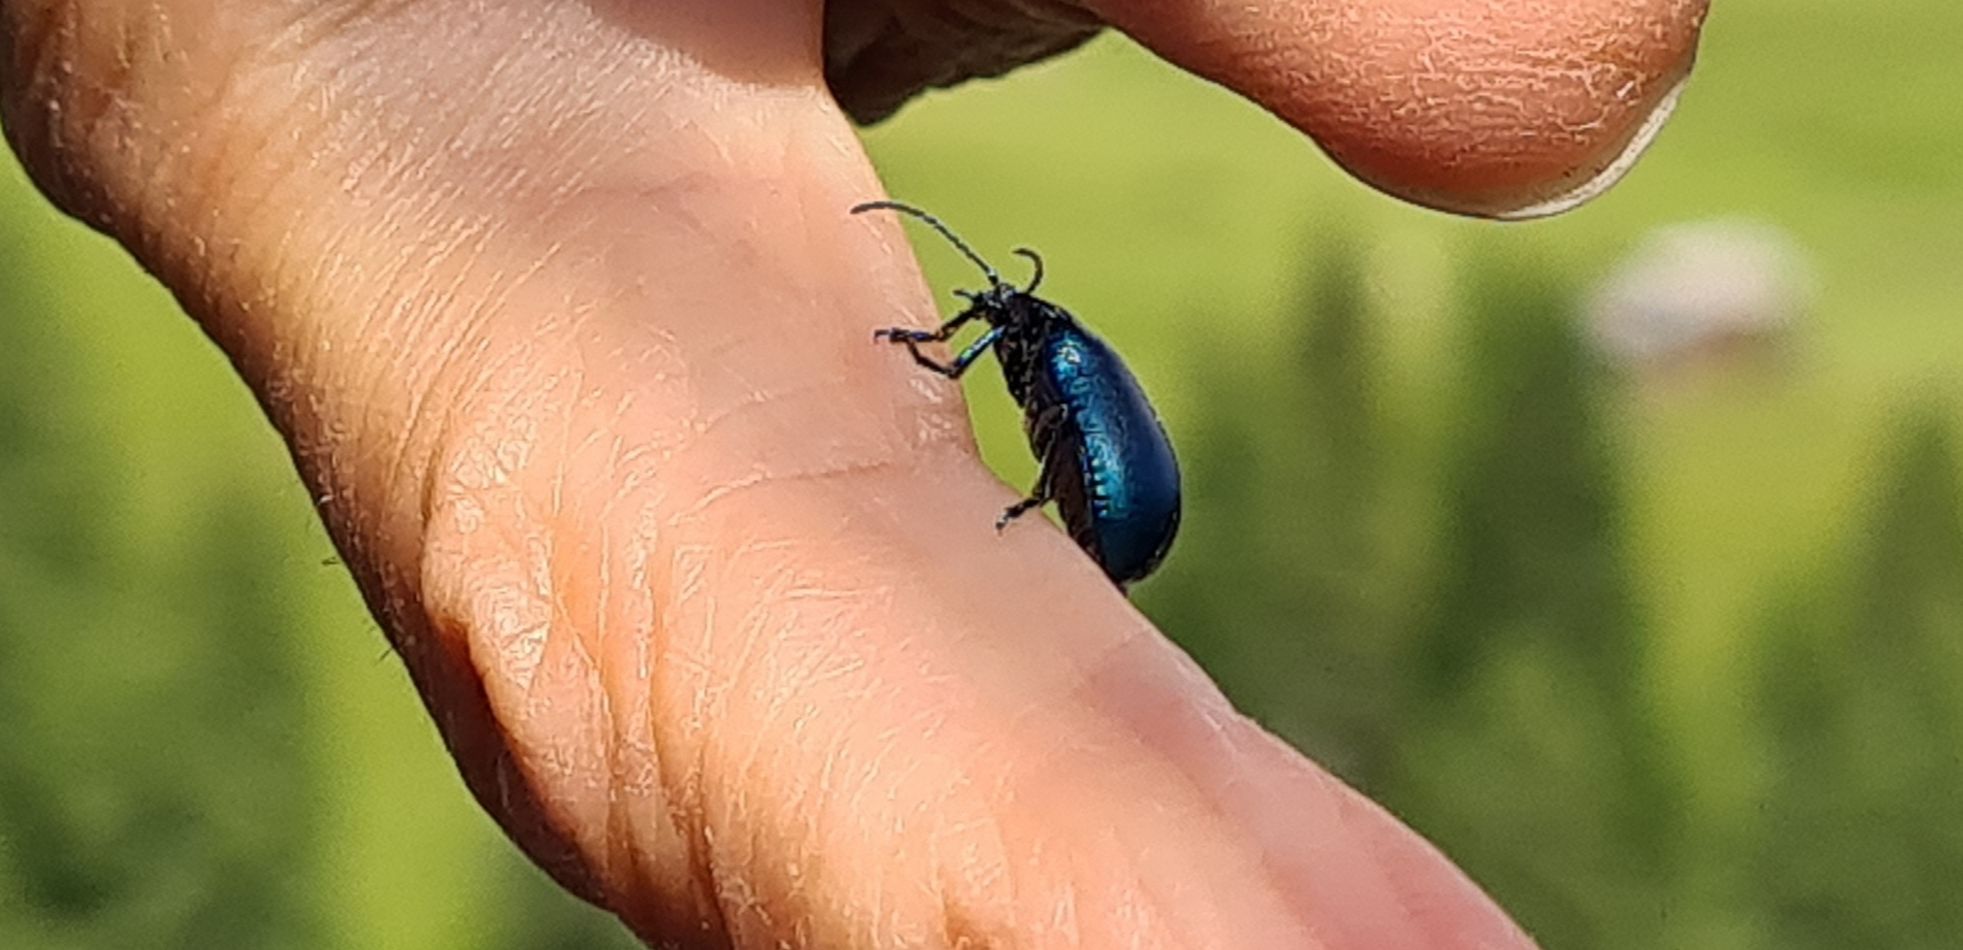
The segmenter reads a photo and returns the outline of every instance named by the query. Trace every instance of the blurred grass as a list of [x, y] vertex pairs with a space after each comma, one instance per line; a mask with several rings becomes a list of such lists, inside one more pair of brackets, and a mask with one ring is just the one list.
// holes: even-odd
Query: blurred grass
[[[1027, 242], [1050, 260], [1046, 291], [1119, 345], [1167, 418], [1189, 473], [1187, 536], [1140, 602], [1218, 674], [1239, 702], [1387, 801], [1458, 856], [1553, 946], [1957, 946], [1963, 929], [1930, 905], [1959, 885], [1953, 706], [1887, 713], [1887, 687], [1915, 668], [1950, 685], [1957, 619], [1939, 606], [1891, 616], [1877, 604], [1936, 602], [1949, 573], [1888, 589], [1877, 565], [1947, 563], [1958, 462], [1949, 446], [1963, 372], [1963, 122], [1953, 54], [1963, 8], [1930, 1], [1726, 0], [1713, 12], [1696, 81], [1654, 151], [1621, 186], [1583, 211], [1546, 222], [1498, 227], [1399, 206], [1345, 179], [1306, 142], [1253, 108], [1109, 37], [1062, 61], [922, 100], [866, 138], [891, 194], [937, 211], [992, 258]], [[0, 718], [15, 725], [0, 742], [0, 945], [624, 946], [605, 920], [549, 889], [470, 803], [401, 673], [340, 572], [279, 447], [218, 355], [115, 247], [56, 217], [8, 165], [0, 181]], [[1776, 223], [1811, 255], [1821, 293], [1783, 369], [1695, 374], [1653, 393], [1597, 374], [1560, 334], [1564, 304], [1655, 225], [1730, 215]], [[1017, 485], [1033, 476], [1013, 408], [987, 370], [969, 385], [985, 453]], [[971, 286], [975, 275], [945, 247], [918, 242], [934, 287]], [[217, 888], [275, 855], [293, 876], [243, 896]], [[1572, 489], [1596, 494], [1539, 532], [1516, 533]], [[1920, 630], [1897, 655], [1860, 646], [1886, 628]], [[1832, 775], [1809, 800], [1789, 777]]]

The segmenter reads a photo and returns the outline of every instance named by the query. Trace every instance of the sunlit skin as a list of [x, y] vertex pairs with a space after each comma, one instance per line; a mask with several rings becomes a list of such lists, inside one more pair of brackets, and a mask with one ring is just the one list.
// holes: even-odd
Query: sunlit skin
[[[821, 77], [821, 8], [812, 0], [489, 0], [297, 4], [272, 0], [0, 0], [0, 98], [9, 138], [51, 198], [128, 246], [228, 353], [291, 449], [333, 535], [481, 800], [532, 856], [651, 941], [742, 947], [1523, 947], [1528, 939], [1441, 854], [1234, 710], [1059, 531], [1041, 523], [997, 536], [992, 522], [1019, 494], [979, 464], [957, 391], [868, 340], [869, 327], [938, 320], [898, 223], [843, 213], [883, 191]], [[1380, 188], [1447, 207], [1493, 214], [1546, 201], [1612, 163], [1687, 68], [1704, 7], [1689, 0], [1101, 0], [1090, 5], [1169, 59], [1252, 96]], [[967, 0], [954, 24], [1015, 19], [1002, 8]]]

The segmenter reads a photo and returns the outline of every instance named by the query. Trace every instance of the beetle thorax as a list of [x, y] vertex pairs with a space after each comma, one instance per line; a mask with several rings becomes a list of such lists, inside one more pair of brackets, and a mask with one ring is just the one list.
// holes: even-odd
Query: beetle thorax
[[993, 348], [1011, 395], [1019, 404], [1027, 408], [1034, 377], [1041, 369], [1041, 354], [1050, 335], [1069, 324], [1069, 317], [1061, 309], [1027, 293], [1004, 286], [978, 298], [975, 304], [983, 309], [984, 320], [1002, 331]]

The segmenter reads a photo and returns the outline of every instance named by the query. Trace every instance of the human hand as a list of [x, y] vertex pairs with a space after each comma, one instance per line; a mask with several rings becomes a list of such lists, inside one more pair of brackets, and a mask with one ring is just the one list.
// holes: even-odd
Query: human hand
[[[1239, 716], [1058, 531], [989, 529], [1014, 493], [979, 466], [958, 399], [866, 339], [897, 310], [935, 319], [897, 225], [842, 213], [880, 190], [821, 79], [821, 19], [864, 44], [834, 51], [834, 81], [867, 114], [944, 75], [921, 67], [959, 49], [978, 73], [1067, 43], [1082, 14], [1045, 0], [912, 6], [753, 0], [299, 4], [260, 0], [0, 0], [0, 102], [8, 135], [51, 197], [130, 247], [230, 355], [290, 446], [332, 532], [485, 807], [556, 877], [653, 940], [712, 946], [1152, 945], [1186, 947], [1508, 947], [1527, 940], [1439, 855], [1381, 811]], [[1175, 61], [1255, 97], [1378, 186], [1445, 206], [1489, 213], [1546, 202], [1612, 165], [1687, 65], [1703, 4], [1686, 0], [1271, 2], [1105, 0], [1088, 6]], [[876, 13], [896, 10], [920, 44], [893, 43]]]

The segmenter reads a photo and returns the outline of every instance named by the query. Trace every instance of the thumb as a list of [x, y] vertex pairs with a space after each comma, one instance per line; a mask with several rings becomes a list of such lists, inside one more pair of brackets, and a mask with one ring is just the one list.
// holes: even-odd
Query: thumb
[[1289, 0], [1261, 3], [1207, 0], [1170, 4], [1146, 0], [1091, 0], [1105, 18], [1174, 62], [1242, 93], [1310, 135], [1340, 164], [1361, 179], [1394, 195], [1442, 210], [1497, 217], [1528, 217], [1564, 211], [1604, 191], [1625, 173], [1658, 131], [1690, 70], [1708, 0], [1581, 0], [1552, 4], [1537, 0]]

